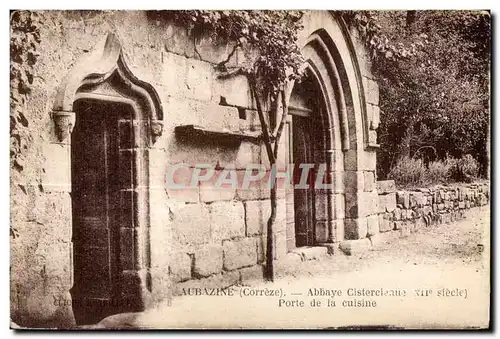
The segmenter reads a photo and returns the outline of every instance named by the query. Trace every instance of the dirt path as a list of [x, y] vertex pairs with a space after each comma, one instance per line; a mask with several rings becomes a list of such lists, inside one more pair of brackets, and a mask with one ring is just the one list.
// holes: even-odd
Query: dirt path
[[[124, 326], [154, 328], [335, 328], [345, 326], [391, 326], [409, 328], [445, 328], [488, 327], [489, 309], [489, 232], [490, 226], [489, 205], [468, 211], [466, 220], [426, 228], [405, 238], [379, 244], [375, 249], [356, 256], [335, 255], [321, 260], [294, 263], [280, 266], [277, 280], [273, 283], [257, 282], [247, 286], [233, 288], [234, 296], [184, 296], [175, 298], [170, 306], [165, 303], [143, 313], [114, 316], [104, 320], [98, 327]], [[244, 294], [268, 293], [272, 289], [280, 296], [248, 296]], [[310, 295], [330, 293], [336, 296]], [[376, 293], [386, 293], [382, 297]]]

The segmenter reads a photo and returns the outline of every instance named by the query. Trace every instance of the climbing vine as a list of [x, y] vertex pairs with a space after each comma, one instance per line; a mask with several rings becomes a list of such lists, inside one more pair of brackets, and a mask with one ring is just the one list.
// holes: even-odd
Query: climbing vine
[[[168, 12], [174, 21], [190, 29], [211, 37], [215, 42], [232, 44], [234, 47], [225, 60], [221, 60], [217, 67], [221, 78], [226, 78], [238, 75], [246, 75], [257, 110], [262, 131], [262, 137], [271, 166], [275, 165], [279, 152], [279, 143], [286, 121], [288, 113], [288, 108], [285, 96], [285, 90], [289, 82], [300, 80], [303, 72], [304, 59], [298, 45], [298, 33], [303, 27], [301, 20], [303, 11], [253, 11], [249, 10], [229, 11], [219, 11], [189, 10]], [[271, 214], [267, 222], [267, 237], [266, 246], [267, 250], [265, 275], [268, 280], [274, 280], [273, 256], [274, 258], [273, 227], [277, 213], [277, 179], [275, 178], [270, 190], [271, 202]], [[245, 66], [238, 66], [231, 70], [228, 62], [239, 48], [248, 56], [251, 62]], [[281, 114], [279, 114], [279, 98], [281, 98]], [[270, 110], [264, 109], [266, 103], [270, 104]]]
[[[40, 42], [40, 34], [38, 26], [38, 18], [37, 14], [29, 11], [12, 11], [10, 17], [11, 32], [10, 43], [10, 151], [11, 167], [14, 171], [21, 172], [25, 167], [25, 157], [29, 146], [33, 140], [29, 127], [29, 117], [26, 116], [26, 96], [30, 93], [34, 78], [34, 66], [38, 57], [38, 49]], [[10, 226], [10, 236], [15, 239], [19, 236], [19, 231], [12, 223]], [[13, 171], [11, 178], [16, 174]]]
[[400, 41], [396, 42], [385, 34], [378, 17], [378, 11], [343, 11], [342, 15], [348, 25], [355, 27], [361, 35], [366, 46], [370, 52], [372, 60], [376, 62], [389, 61], [408, 60], [417, 55], [424, 47], [427, 42], [427, 36], [424, 32], [418, 36], [414, 36], [412, 42]]
[[229, 71], [227, 64], [237, 48], [242, 50], [248, 55], [259, 52], [252, 64], [238, 70], [237, 73], [249, 75], [258, 79], [258, 86], [271, 100], [275, 99], [285, 82], [298, 79], [301, 75], [301, 67], [304, 61], [297, 43], [298, 33], [303, 27], [301, 21], [303, 11], [255, 11], [249, 10], [225, 11], [191, 10], [185, 11], [173, 11], [169, 13], [173, 20], [193, 30], [210, 36], [214, 42], [227, 43], [234, 43], [233, 51], [226, 60], [221, 61], [218, 68], [222, 73]]
[[38, 17], [36, 13], [28, 11], [14, 11], [11, 13], [10, 64], [10, 134], [11, 142], [10, 155], [13, 168], [20, 172], [24, 168], [23, 154], [28, 148], [28, 144], [33, 139], [29, 131], [29, 122], [25, 114], [25, 109], [26, 95], [30, 93], [34, 77], [34, 66], [38, 57], [38, 49], [40, 42], [40, 34], [38, 26]]

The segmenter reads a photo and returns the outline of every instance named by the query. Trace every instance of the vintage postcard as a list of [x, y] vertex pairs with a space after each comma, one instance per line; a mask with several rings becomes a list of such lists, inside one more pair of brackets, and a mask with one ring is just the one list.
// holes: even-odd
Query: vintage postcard
[[490, 104], [491, 16], [489, 11], [458, 11], [404, 10], [395, 11], [279, 10], [84, 10], [10, 11], [10, 327], [14, 329], [490, 329]]

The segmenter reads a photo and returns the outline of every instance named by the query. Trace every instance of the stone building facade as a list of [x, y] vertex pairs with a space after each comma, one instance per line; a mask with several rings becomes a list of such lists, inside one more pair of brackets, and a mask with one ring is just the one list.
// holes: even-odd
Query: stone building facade
[[[185, 27], [163, 20], [161, 14], [145, 11], [75, 12], [41, 11], [41, 54], [35, 66], [36, 75], [31, 94], [26, 97], [25, 115], [29, 117], [33, 137], [23, 170], [11, 169], [11, 222], [20, 234], [11, 241], [11, 312], [13, 321], [24, 326], [70, 326], [91, 321], [81, 314], [81, 309], [108, 310], [106, 314], [143, 309], [169, 297], [175, 284], [193, 280], [201, 284], [227, 285], [261, 274], [265, 253], [265, 225], [270, 212], [269, 189], [262, 183], [247, 189], [216, 187], [212, 181], [202, 182], [195, 187], [181, 190], [170, 189], [166, 177], [168, 170], [180, 162], [195, 171], [197, 164], [212, 164], [218, 173], [229, 167], [243, 174], [248, 164], [261, 164], [269, 169], [264, 147], [255, 136], [261, 130], [245, 76], [219, 80], [215, 66], [231, 53], [231, 45], [215, 45], [208, 37], [190, 34]], [[275, 259], [280, 260], [297, 247], [347, 243], [372, 236], [379, 232], [378, 198], [375, 169], [379, 118], [378, 89], [365, 48], [356, 31], [349, 28], [338, 14], [326, 11], [311, 11], [305, 13], [299, 43], [307, 63], [307, 78], [287, 90], [290, 114], [282, 141], [282, 150], [278, 165], [282, 171], [298, 160], [324, 165], [334, 187], [299, 193], [291, 189], [278, 191], [278, 215], [274, 229]], [[248, 58], [238, 51], [229, 62], [232, 66], [244, 65]], [[307, 222], [297, 226], [297, 215]]]

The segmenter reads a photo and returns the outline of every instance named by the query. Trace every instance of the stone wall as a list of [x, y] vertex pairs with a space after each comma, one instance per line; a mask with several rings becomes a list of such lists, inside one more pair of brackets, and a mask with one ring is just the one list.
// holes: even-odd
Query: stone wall
[[378, 231], [368, 232], [366, 240], [346, 242], [340, 246], [348, 255], [357, 251], [361, 251], [375, 245], [382, 237], [404, 237], [422, 228], [437, 224], [453, 222], [464, 217], [464, 210], [488, 204], [490, 196], [489, 191], [489, 183], [478, 183], [441, 185], [428, 188], [417, 188], [409, 190], [397, 190], [395, 183], [391, 180], [377, 182], [378, 192]]
[[[171, 283], [214, 284], [221, 286], [261, 276], [265, 256], [266, 222], [270, 211], [269, 190], [264, 183], [250, 189], [215, 188], [213, 182], [204, 182], [192, 189], [172, 190], [165, 184], [168, 167], [178, 163], [185, 163], [194, 168], [201, 163], [221, 168], [232, 164], [241, 175], [248, 163], [262, 164], [270, 169], [263, 145], [245, 141], [229, 145], [211, 140], [180, 140], [174, 131], [177, 126], [191, 124], [217, 130], [256, 131], [260, 129], [254, 103], [250, 95], [246, 78], [242, 76], [220, 80], [214, 66], [227, 57], [233, 46], [215, 44], [206, 37], [193, 35], [185, 28], [157, 17], [146, 11], [41, 11], [40, 16], [40, 56], [34, 67], [35, 75], [30, 94], [25, 97], [25, 113], [31, 136], [23, 168], [13, 167], [11, 173], [11, 223], [19, 234], [11, 240], [11, 315], [13, 320], [23, 326], [72, 326], [74, 322], [71, 306], [70, 290], [73, 285], [73, 269], [70, 144], [58, 142], [51, 116], [57, 90], [69, 72], [94, 49], [97, 43], [112, 32], [121, 43], [120, 52], [133, 75], [152, 86], [158, 94], [164, 111], [163, 133], [153, 146], [143, 149], [147, 157], [148, 182], [140, 183], [148, 192], [149, 201], [148, 258], [147, 280], [153, 301], [161, 300], [171, 292]], [[336, 19], [329, 12], [313, 11], [305, 16], [305, 28], [301, 41], [306, 42], [310, 33], [327, 28], [346, 67], [344, 83], [351, 86], [350, 92], [355, 93], [364, 87], [364, 92], [352, 98], [346, 112], [349, 125], [345, 132], [351, 140], [351, 149], [341, 149], [338, 117], [332, 117], [335, 148], [323, 160], [331, 163], [334, 188], [331, 206], [317, 204], [318, 241], [327, 241], [327, 225], [332, 222], [335, 242], [348, 238], [356, 239], [374, 233], [378, 226], [375, 177], [376, 153], [376, 131], [379, 122], [378, 91], [362, 42], [355, 32], [351, 32], [353, 40], [347, 43]], [[294, 246], [293, 199], [280, 189], [278, 196], [279, 211], [275, 228], [275, 259], [280, 259]], [[239, 50], [227, 65], [233, 67], [245, 66], [249, 59]], [[278, 162], [281, 169], [287, 162], [284, 137]], [[355, 51], [349, 50], [353, 42]]]

